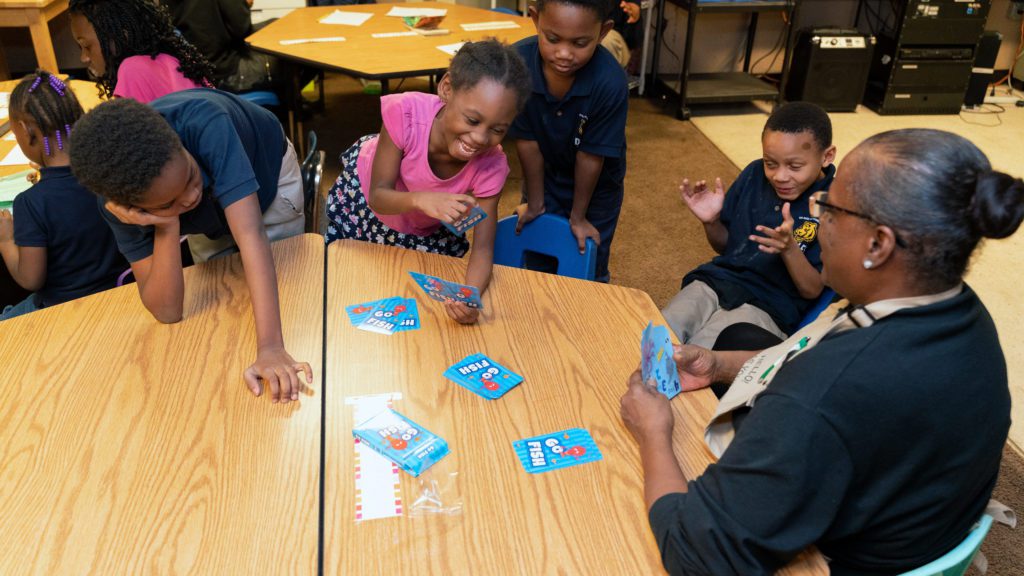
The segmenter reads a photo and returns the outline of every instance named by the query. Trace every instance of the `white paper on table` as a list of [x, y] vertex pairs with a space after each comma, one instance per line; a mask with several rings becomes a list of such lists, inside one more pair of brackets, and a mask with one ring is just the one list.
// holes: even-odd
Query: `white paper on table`
[[[354, 515], [356, 522], [374, 519], [402, 516], [401, 490], [398, 465], [354, 438], [355, 494], [356, 507]], [[346, 397], [345, 404], [353, 406], [353, 425], [356, 426], [387, 408], [391, 408], [393, 400], [401, 399], [401, 393], [390, 393], [364, 396]]]
[[329, 15], [319, 19], [319, 23], [324, 24], [331, 24], [355, 26], [360, 26], [373, 16], [373, 13], [352, 12], [348, 11], [336, 10]]
[[431, 8], [418, 8], [394, 7], [385, 15], [389, 16], [400, 17], [414, 17], [418, 16], [427, 17], [445, 16], [447, 12], [447, 9]]
[[27, 165], [31, 162], [24, 154], [19, 146], [16, 145], [0, 162], [0, 166]]
[[478, 31], [504, 29], [509, 29], [520, 28], [519, 24], [513, 21], [494, 21], [492, 22], [485, 22], [460, 24], [461, 28], [466, 31]]
[[456, 53], [466, 42], [459, 42], [451, 44], [438, 46], [436, 48], [452, 56], [454, 56]]

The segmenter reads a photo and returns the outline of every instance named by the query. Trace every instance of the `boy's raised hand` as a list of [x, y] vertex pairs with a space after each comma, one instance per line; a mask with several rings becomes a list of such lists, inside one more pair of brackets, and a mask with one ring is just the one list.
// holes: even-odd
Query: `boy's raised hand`
[[622, 0], [619, 5], [623, 12], [628, 16], [627, 20], [627, 24], [631, 24], [635, 23], [639, 20], [641, 8], [639, 4]]
[[773, 228], [759, 224], [755, 229], [765, 236], [749, 235], [750, 240], [758, 243], [761, 251], [771, 254], [782, 254], [790, 250], [799, 249], [792, 236], [794, 221], [791, 215], [790, 203], [786, 202], [782, 207], [783, 222], [778, 226]]
[[428, 216], [450, 224], [457, 222], [466, 216], [473, 207], [477, 205], [477, 199], [469, 194], [448, 194], [432, 192], [418, 194], [415, 201], [415, 206], [422, 212]]
[[0, 212], [0, 242], [8, 242], [13, 241], [13, 216], [11, 212], [3, 208]]
[[271, 347], [258, 349], [256, 361], [244, 371], [243, 376], [246, 385], [257, 397], [263, 393], [263, 384], [267, 384], [270, 389], [271, 396], [273, 403], [286, 402], [299, 399], [299, 394], [303, 386], [297, 373], [304, 372], [306, 384], [312, 384], [312, 370], [308, 362], [296, 362], [283, 347]]
[[681, 198], [694, 215], [704, 224], [709, 224], [718, 221], [724, 202], [725, 194], [721, 179], [716, 177], [714, 190], [708, 188], [706, 180], [700, 180], [692, 185], [688, 179], [684, 179], [680, 188]]
[[160, 227], [178, 223], [178, 216], [157, 216], [136, 207], [132, 207], [111, 201], [107, 201], [104, 207], [122, 223], [143, 226], [151, 226]]

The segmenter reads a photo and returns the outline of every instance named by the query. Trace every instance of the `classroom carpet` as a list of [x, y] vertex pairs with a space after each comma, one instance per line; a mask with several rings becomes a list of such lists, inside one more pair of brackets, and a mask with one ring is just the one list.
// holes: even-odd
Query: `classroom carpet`
[[[692, 123], [677, 121], [658, 100], [631, 98], [627, 125], [627, 171], [624, 203], [612, 249], [610, 267], [612, 284], [636, 288], [648, 293], [658, 307], [663, 306], [678, 291], [681, 278], [688, 271], [713, 257], [700, 224], [679, 200], [678, 186], [683, 176], [710, 177], [719, 175], [727, 186], [742, 170]], [[323, 192], [328, 190], [340, 171], [338, 156], [362, 135], [378, 132], [381, 124], [378, 96], [364, 93], [362, 83], [342, 75], [328, 74], [325, 84], [325, 113], [311, 114], [304, 127], [317, 131], [320, 149], [327, 151]], [[1015, 531], [1003, 525], [994, 525], [981, 548], [989, 561], [988, 576], [1007, 576], [1024, 573], [1024, 527]], [[993, 497], [1014, 509], [1024, 511], [1024, 458], [1008, 444], [1004, 451], [1001, 473]], [[499, 213], [502, 217], [511, 213], [521, 197], [520, 171], [513, 145], [507, 149], [512, 170], [499, 205]], [[426, 79], [408, 79], [394, 90], [429, 90]], [[979, 574], [973, 567], [967, 574]]]

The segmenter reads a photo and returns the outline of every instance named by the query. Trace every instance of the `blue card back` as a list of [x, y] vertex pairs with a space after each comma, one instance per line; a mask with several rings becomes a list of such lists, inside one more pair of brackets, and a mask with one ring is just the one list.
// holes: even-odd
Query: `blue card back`
[[642, 334], [641, 345], [641, 371], [644, 382], [655, 381], [660, 392], [670, 399], [679, 393], [681, 389], [678, 371], [675, 364], [670, 334], [667, 328], [663, 326], [655, 326], [650, 322]]
[[513, 447], [525, 470], [530, 473], [539, 473], [603, 459], [601, 453], [588, 431], [581, 428], [574, 428], [563, 431], [513, 442]]

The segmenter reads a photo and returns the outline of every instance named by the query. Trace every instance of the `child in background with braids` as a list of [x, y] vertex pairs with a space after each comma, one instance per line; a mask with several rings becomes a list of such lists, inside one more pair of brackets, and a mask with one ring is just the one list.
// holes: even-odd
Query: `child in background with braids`
[[68, 139], [75, 123], [83, 112], [73, 92], [58, 78], [42, 70], [22, 80], [11, 93], [9, 110], [10, 124], [18, 145], [27, 157], [41, 167], [39, 182], [14, 199], [14, 217], [6, 210], [0, 211], [0, 252], [12, 276], [18, 284], [34, 293], [21, 303], [6, 307], [0, 316], [3, 320], [113, 287], [119, 274], [127, 268], [127, 263], [118, 251], [112, 232], [100, 216], [95, 196], [77, 182], [69, 167]]
[[208, 79], [212, 77], [213, 69], [207, 60], [175, 30], [167, 10], [151, 0], [72, 0], [69, 5], [72, 32], [81, 49], [81, 61], [88, 66], [90, 74], [97, 80], [101, 96], [105, 98], [112, 96], [132, 98], [145, 104], [170, 92], [200, 87], [213, 87]]
[[[477, 203], [488, 216], [474, 227], [473, 244], [465, 282], [484, 292], [491, 278], [498, 200], [510, 168], [500, 143], [529, 96], [531, 83], [526, 66], [514, 49], [493, 40], [465, 44], [452, 59], [449, 69], [438, 85], [438, 95], [410, 92], [381, 97], [382, 128], [379, 133], [362, 137], [342, 155], [343, 170], [327, 198], [328, 231], [325, 240], [355, 239], [458, 257], [462, 257], [470, 248], [467, 240], [443, 227], [441, 222], [454, 223], [464, 218]], [[463, 324], [476, 323], [479, 311], [457, 302], [448, 302], [445, 309], [450, 317]]]

